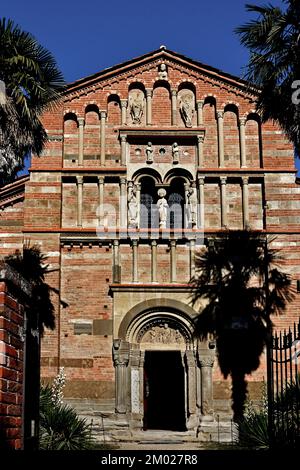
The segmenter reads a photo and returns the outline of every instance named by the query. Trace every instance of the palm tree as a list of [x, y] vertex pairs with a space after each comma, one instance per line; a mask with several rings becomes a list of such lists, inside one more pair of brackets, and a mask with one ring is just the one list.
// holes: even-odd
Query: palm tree
[[18, 170], [22, 168], [25, 155], [31, 151], [39, 156], [47, 139], [47, 134], [40, 120], [40, 116], [50, 105], [54, 105], [59, 99], [65, 86], [63, 77], [57, 66], [54, 58], [48, 50], [41, 46], [31, 34], [22, 30], [10, 20], [0, 19], [0, 158], [0, 185], [11, 181]]
[[300, 74], [300, 11], [299, 0], [282, 0], [286, 5], [285, 10], [270, 5], [262, 6], [247, 4], [246, 9], [259, 15], [257, 19], [251, 21], [239, 27], [235, 31], [240, 37], [241, 43], [250, 50], [250, 59], [247, 68], [246, 78], [261, 89], [257, 101], [257, 110], [261, 112], [262, 119], [264, 122], [270, 119], [276, 122], [280, 125], [294, 145], [298, 155], [300, 155], [300, 106], [298, 97]]
[[30, 285], [32, 289], [32, 297], [29, 302], [28, 309], [28, 320], [37, 326], [40, 333], [43, 334], [45, 327], [53, 330], [55, 326], [54, 307], [51, 298], [51, 292], [54, 290], [46, 283], [45, 276], [49, 266], [45, 264], [46, 260], [46, 256], [41, 253], [39, 246], [30, 246], [28, 243], [23, 246], [23, 252], [17, 251], [13, 254], [4, 258], [5, 262], [16, 270]]
[[221, 237], [212, 238], [209, 242], [207, 248], [196, 256], [196, 275], [190, 282], [195, 291], [193, 295], [194, 305], [200, 299], [206, 303], [205, 307], [196, 319], [196, 334], [203, 339], [208, 339], [212, 334], [215, 338], [219, 365], [224, 378], [231, 376], [232, 382], [232, 404], [234, 419], [237, 423], [242, 420], [247, 392], [246, 374], [250, 374], [258, 368], [261, 356], [272, 324], [270, 316], [283, 311], [287, 303], [293, 299], [290, 277], [279, 269], [280, 257], [278, 252], [270, 247], [273, 240], [266, 241], [265, 236], [249, 231], [229, 231]]

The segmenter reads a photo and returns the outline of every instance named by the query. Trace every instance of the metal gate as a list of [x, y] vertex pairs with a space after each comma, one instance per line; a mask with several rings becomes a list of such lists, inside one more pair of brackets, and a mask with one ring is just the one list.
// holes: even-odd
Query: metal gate
[[269, 344], [268, 358], [269, 364], [268, 390], [269, 424], [269, 434], [271, 447], [280, 446], [296, 447], [300, 442], [300, 422], [299, 418], [300, 398], [300, 378], [299, 374], [300, 370], [300, 319], [298, 324], [295, 323], [292, 329], [273, 335]]

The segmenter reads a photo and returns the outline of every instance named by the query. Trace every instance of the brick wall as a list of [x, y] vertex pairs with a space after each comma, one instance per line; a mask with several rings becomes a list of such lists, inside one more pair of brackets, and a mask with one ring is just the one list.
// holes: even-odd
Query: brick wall
[[30, 293], [30, 289], [27, 283], [23, 280], [10, 268], [2, 263], [0, 266], [0, 448], [17, 449], [22, 449], [22, 422], [23, 388], [23, 349], [24, 343], [21, 336], [24, 325], [24, 303], [27, 297]]

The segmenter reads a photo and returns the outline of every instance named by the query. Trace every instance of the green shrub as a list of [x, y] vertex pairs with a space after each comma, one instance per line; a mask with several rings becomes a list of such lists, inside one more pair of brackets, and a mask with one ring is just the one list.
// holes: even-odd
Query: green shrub
[[91, 427], [87, 424], [86, 420], [79, 417], [73, 408], [54, 399], [51, 387], [47, 385], [41, 387], [40, 400], [40, 423], [39, 446], [40, 450], [87, 450], [93, 448], [93, 440], [91, 436]]

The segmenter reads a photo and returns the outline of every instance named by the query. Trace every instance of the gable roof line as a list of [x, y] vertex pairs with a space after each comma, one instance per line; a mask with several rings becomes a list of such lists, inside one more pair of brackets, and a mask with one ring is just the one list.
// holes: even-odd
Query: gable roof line
[[101, 71], [75, 81], [68, 84], [66, 95], [83, 87], [92, 85], [97, 79], [112, 75], [116, 71], [125, 69], [129, 69], [134, 65], [139, 65], [146, 62], [149, 58], [167, 57], [171, 59], [178, 59], [186, 64], [191, 65], [215, 78], [220, 78], [243, 89], [247, 89], [253, 94], [257, 94], [260, 89], [253, 84], [245, 80], [216, 68], [189, 58], [186, 56], [164, 48], [155, 50], [143, 55], [115, 65], [111, 67], [106, 68]]

